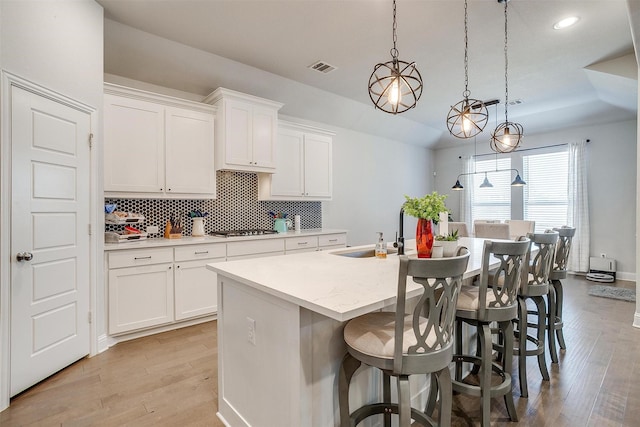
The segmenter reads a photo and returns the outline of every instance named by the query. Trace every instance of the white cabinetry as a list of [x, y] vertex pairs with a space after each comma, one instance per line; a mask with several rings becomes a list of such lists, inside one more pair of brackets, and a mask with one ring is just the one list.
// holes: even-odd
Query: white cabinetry
[[315, 128], [287, 123], [282, 123], [278, 130], [277, 170], [273, 175], [259, 174], [259, 198], [266, 200], [330, 200], [332, 196], [332, 134]]
[[224, 261], [226, 256], [226, 248], [225, 244], [209, 245], [192, 245], [175, 248], [175, 321], [211, 314], [217, 312], [217, 275], [205, 267], [210, 263]]
[[109, 309], [109, 334], [116, 334], [132, 330], [170, 323], [174, 320], [173, 305], [173, 290], [174, 286], [173, 267], [173, 250], [169, 248], [162, 248], [110, 253], [108, 257], [109, 269], [108, 279]]
[[319, 250], [326, 250], [342, 248], [346, 247], [346, 233], [338, 233], [334, 234], [330, 234], [322, 235], [318, 236], [318, 242]]
[[206, 104], [187, 101], [114, 85], [106, 84], [104, 100], [104, 143], [105, 175], [104, 189], [107, 196], [126, 197], [211, 198], [215, 196], [214, 141], [214, 108]]
[[318, 249], [318, 236], [302, 236], [298, 237], [290, 237], [285, 240], [285, 253], [288, 254], [317, 251]]
[[277, 114], [283, 104], [222, 88], [218, 88], [203, 101], [216, 105], [218, 109], [217, 114], [215, 160], [216, 170], [234, 170], [252, 172], [274, 172], [276, 168]]
[[227, 243], [227, 259], [229, 260], [244, 259], [269, 256], [283, 255], [285, 252], [285, 239], [276, 238], [278, 239], [251, 240], [231, 242]]

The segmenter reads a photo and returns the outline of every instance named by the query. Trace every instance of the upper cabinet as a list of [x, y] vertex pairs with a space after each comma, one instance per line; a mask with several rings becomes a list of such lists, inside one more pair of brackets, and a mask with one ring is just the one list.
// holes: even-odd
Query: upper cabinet
[[214, 161], [214, 126], [215, 108], [209, 105], [105, 83], [104, 108], [104, 143], [105, 175], [104, 190], [106, 196], [115, 197], [215, 198], [216, 189]]
[[332, 196], [332, 139], [333, 133], [312, 127], [285, 122], [281, 122], [278, 133], [277, 162], [277, 171], [273, 174], [259, 174], [259, 198], [263, 200], [329, 200]]
[[218, 88], [203, 101], [217, 106], [216, 142], [215, 149], [215, 170], [232, 170], [250, 172], [260, 172], [273, 173], [276, 169], [277, 113], [283, 104], [222, 88]]

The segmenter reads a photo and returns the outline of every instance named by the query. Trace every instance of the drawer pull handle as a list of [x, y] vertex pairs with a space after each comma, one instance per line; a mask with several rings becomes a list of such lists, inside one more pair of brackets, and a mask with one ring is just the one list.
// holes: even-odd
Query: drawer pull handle
[[309, 243], [307, 242], [299, 242], [296, 244], [301, 245], [306, 245]]
[[329, 242], [336, 242], [339, 240], [337, 239], [330, 239]]
[[197, 255], [203, 254], [207, 254], [210, 252], [206, 251], [195, 251], [194, 254]]
[[134, 257], [134, 260], [137, 260], [150, 259], [153, 257], [151, 256], [147, 256], [145, 257]]

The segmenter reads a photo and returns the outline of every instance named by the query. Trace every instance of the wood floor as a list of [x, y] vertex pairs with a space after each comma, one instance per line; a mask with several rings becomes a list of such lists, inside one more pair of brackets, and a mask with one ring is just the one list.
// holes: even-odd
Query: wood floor
[[[118, 344], [102, 354], [78, 362], [14, 398], [9, 409], [0, 413], [0, 426], [212, 426], [222, 426], [215, 416], [217, 408], [217, 348], [215, 322], [203, 324]], [[519, 398], [516, 383], [514, 391], [520, 422], [510, 423], [501, 399], [492, 401], [492, 426], [640, 426], [640, 330], [632, 327], [635, 303], [588, 296], [588, 288], [594, 283], [572, 276], [564, 282], [565, 296], [565, 334], [568, 350], [561, 353], [559, 364], [550, 366], [551, 381], [543, 383], [533, 357], [529, 369], [529, 399]], [[478, 400], [455, 395], [453, 421], [454, 426], [474, 426], [479, 418]], [[634, 283], [619, 281], [616, 286], [634, 288]]]

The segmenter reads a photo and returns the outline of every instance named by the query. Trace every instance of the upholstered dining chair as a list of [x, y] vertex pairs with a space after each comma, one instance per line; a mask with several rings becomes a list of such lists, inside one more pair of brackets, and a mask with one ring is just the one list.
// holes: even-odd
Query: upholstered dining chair
[[525, 236], [530, 233], [535, 233], [535, 221], [529, 220], [505, 220], [505, 224], [509, 224], [510, 235], [510, 239], [517, 240], [521, 236]]
[[[455, 377], [453, 381], [453, 391], [481, 397], [481, 426], [490, 426], [490, 398], [503, 396], [509, 416], [512, 421], [518, 420], [513, 398], [511, 375], [514, 337], [513, 322], [517, 317], [517, 296], [527, 253], [531, 242], [526, 239], [522, 241], [485, 241], [482, 256], [482, 265], [478, 285], [462, 285], [456, 309], [456, 347], [453, 359], [455, 363]], [[462, 341], [462, 326], [465, 323], [477, 328], [478, 344], [475, 355], [463, 354]], [[503, 337], [504, 355], [501, 365], [492, 362], [492, 332]], [[462, 380], [463, 368], [468, 362], [474, 366], [473, 372], [479, 372], [479, 385]], [[490, 270], [490, 266], [496, 258], [499, 262], [498, 267]], [[499, 382], [492, 385], [492, 373], [499, 378]], [[494, 321], [498, 328], [491, 328]]]
[[458, 232], [458, 236], [461, 237], [469, 237], [469, 234], [467, 224], [464, 222], [448, 222], [448, 229], [449, 233], [456, 231]]
[[492, 223], [480, 221], [474, 221], [474, 236], [477, 238], [502, 239], [510, 239], [510, 232], [509, 225], [505, 223]]
[[571, 248], [571, 243], [576, 231], [574, 227], [563, 226], [563, 227], [553, 229], [559, 233], [559, 237], [552, 269], [549, 278], [552, 285], [547, 299], [548, 305], [548, 314], [549, 318], [548, 325], [549, 332], [548, 339], [549, 352], [553, 363], [558, 363], [558, 359], [556, 343], [556, 335], [560, 349], [566, 349], [566, 346], [563, 333], [563, 322], [562, 318], [563, 306], [563, 289], [561, 280], [567, 278], [567, 264]]
[[[372, 415], [384, 414], [385, 427], [390, 427], [391, 414], [399, 414], [399, 427], [410, 427], [412, 418], [423, 425], [449, 426], [451, 422], [452, 391], [449, 367], [453, 352], [453, 329], [457, 299], [470, 254], [467, 249], [461, 247], [455, 257], [423, 259], [401, 256], [398, 277], [396, 312], [374, 312], [349, 320], [344, 329], [344, 339], [348, 349], [339, 371], [338, 387], [341, 427], [352, 427]], [[354, 373], [362, 364], [379, 369], [383, 374], [383, 402], [368, 404], [351, 412], [349, 404], [349, 386]], [[431, 388], [426, 409], [412, 408], [408, 376], [431, 374]], [[421, 294], [417, 304], [406, 313], [411, 304], [407, 303], [407, 283], [409, 279], [418, 284]], [[390, 377], [397, 377], [398, 403], [391, 403]], [[439, 394], [438, 410], [439, 424], [431, 418]]]

